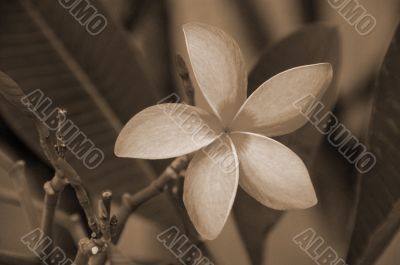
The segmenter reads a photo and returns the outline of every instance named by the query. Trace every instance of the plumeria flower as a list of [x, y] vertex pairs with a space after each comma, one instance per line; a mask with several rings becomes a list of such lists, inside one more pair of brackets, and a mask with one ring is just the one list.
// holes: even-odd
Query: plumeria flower
[[247, 78], [245, 64], [238, 46], [232, 38], [219, 29], [204, 24], [190, 23], [183, 27], [194, 80], [207, 104], [204, 108], [176, 103], [159, 104], [145, 109], [137, 114], [125, 125], [116, 142], [115, 151], [117, 156], [146, 159], [165, 159], [193, 153], [193, 157], [187, 169], [184, 184], [184, 203], [192, 222], [201, 236], [210, 240], [216, 238], [221, 231], [229, 215], [239, 185], [249, 194], [265, 206], [281, 210], [309, 208], [317, 203], [316, 195], [306, 167], [300, 158], [288, 148], [270, 137], [288, 134], [300, 128], [306, 123], [306, 119], [292, 103], [310, 94], [319, 99], [330, 84], [332, 77], [332, 69], [330, 64], [324, 63], [303, 66], [290, 69], [279, 74], [266, 81], [247, 99]]

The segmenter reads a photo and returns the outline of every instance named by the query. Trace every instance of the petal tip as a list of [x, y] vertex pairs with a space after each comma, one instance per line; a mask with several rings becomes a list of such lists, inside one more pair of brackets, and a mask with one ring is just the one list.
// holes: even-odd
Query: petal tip
[[331, 63], [326, 62], [322, 63], [320, 63], [315, 65], [321, 67], [326, 74], [326, 76], [329, 82], [333, 77], [333, 67]]
[[123, 149], [121, 143], [120, 145], [120, 140], [119, 140], [120, 138], [118, 137], [114, 146], [114, 154], [118, 157], [123, 157]]
[[211, 240], [209, 241], [216, 239], [221, 232], [223, 227], [224, 226], [220, 227], [215, 225], [211, 225], [211, 220], [207, 221], [203, 218], [201, 218], [198, 214], [194, 213], [193, 212], [193, 208], [196, 208], [188, 201], [192, 201], [186, 197], [190, 196], [186, 193], [184, 193], [183, 200], [185, 207], [188, 211], [188, 215], [193, 225], [200, 236], [205, 240]]
[[314, 189], [311, 185], [311, 188], [297, 204], [298, 205], [295, 205], [294, 209], [306, 209], [314, 207], [318, 202], [318, 200]]
[[302, 209], [305, 209], [310, 208], [316, 205], [317, 205], [318, 201], [317, 197], [314, 191], [313, 191], [308, 200], [304, 202]]
[[187, 22], [189, 23], [185, 23], [182, 27], [182, 29], [185, 35], [186, 35], [191, 32], [196, 30], [203, 29], [212, 28], [212, 26], [203, 23], [197, 22]]
[[117, 138], [117, 139], [114, 146], [114, 154], [118, 157], [128, 157], [128, 153], [126, 147], [126, 143], [124, 143], [124, 138], [126, 138], [123, 133], [123, 131], [121, 131]]

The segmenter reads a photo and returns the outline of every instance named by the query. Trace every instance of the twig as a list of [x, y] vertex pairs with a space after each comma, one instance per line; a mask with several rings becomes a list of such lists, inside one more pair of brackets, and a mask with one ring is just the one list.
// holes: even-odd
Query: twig
[[112, 194], [110, 191], [106, 191], [102, 193], [102, 197], [99, 202], [99, 210], [100, 228], [102, 235], [103, 239], [107, 241], [109, 241], [111, 237], [110, 230], [110, 218], [111, 204]]
[[40, 265], [40, 262], [38, 258], [33, 256], [24, 255], [17, 253], [7, 251], [3, 250], [0, 250], [0, 264], [15, 265]]
[[118, 220], [116, 215], [114, 215], [111, 217], [110, 224], [110, 230], [111, 242], [116, 242], [117, 240], [117, 234], [118, 224]]
[[127, 221], [131, 213], [134, 211], [141, 205], [165, 190], [165, 186], [170, 180], [178, 177], [178, 173], [184, 168], [186, 167], [189, 161], [187, 156], [181, 156], [183, 157], [176, 158], [164, 171], [160, 176], [144, 189], [138, 192], [133, 195], [128, 194], [124, 194], [122, 198], [122, 204], [117, 214], [117, 218], [118, 222], [115, 236], [113, 242], [115, 244], [117, 244], [126, 224]]
[[[111, 207], [112, 195], [111, 191], [104, 191], [99, 201], [98, 214], [101, 235], [101, 239], [104, 243], [107, 249], [111, 241], [111, 230], [110, 232], [111, 222], [110, 218], [111, 214]], [[90, 257], [89, 262], [90, 265], [103, 265], [106, 263], [108, 256], [108, 251], [101, 251], [98, 255]]]
[[17, 161], [8, 173], [8, 174], [12, 181], [15, 189], [18, 193], [20, 205], [23, 210], [24, 214], [30, 225], [31, 229], [36, 229], [39, 225], [39, 218], [36, 210], [33, 205], [32, 200], [32, 196], [28, 187], [26, 176], [25, 161]]
[[96, 238], [100, 237], [101, 233], [100, 232], [99, 226], [96, 215], [91, 204], [89, 197], [85, 189], [82, 185], [71, 185], [74, 189], [79, 202], [84, 211], [90, 228], [93, 233], [93, 237]]

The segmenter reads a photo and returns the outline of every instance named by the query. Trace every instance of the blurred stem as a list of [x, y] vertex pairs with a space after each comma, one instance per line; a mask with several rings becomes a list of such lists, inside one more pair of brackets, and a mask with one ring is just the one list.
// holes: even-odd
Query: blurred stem
[[117, 216], [118, 224], [117, 224], [115, 237], [113, 239], [113, 243], [117, 244], [122, 233], [125, 227], [127, 221], [130, 215], [140, 206], [147, 201], [161, 193], [166, 189], [166, 185], [170, 180], [178, 178], [178, 174], [182, 169], [187, 167], [189, 161], [188, 156], [183, 156], [175, 159], [171, 163], [158, 178], [151, 183], [147, 187], [133, 195], [129, 194], [124, 194], [122, 198], [122, 204], [118, 211]]
[[[66, 186], [66, 182], [56, 173], [52, 180], [45, 183], [44, 186], [45, 195], [44, 200], [44, 206], [42, 214], [41, 229], [44, 233], [44, 237], [53, 238], [52, 232], [54, 224], [54, 220], [56, 209], [61, 193]], [[46, 251], [51, 251], [53, 247], [46, 247]]]
[[[80, 217], [78, 214], [74, 214], [70, 215], [62, 210], [57, 209], [55, 213], [55, 222], [66, 229], [72, 236], [75, 240], [76, 243], [78, 243], [80, 239], [86, 237], [86, 232], [82, 226]], [[17, 206], [22, 205], [18, 197], [14, 192], [7, 189], [0, 188], [0, 201], [6, 203]], [[34, 209], [39, 212], [44, 207], [43, 203], [35, 199], [31, 199]]]
[[11, 179], [13, 183], [14, 189], [17, 191], [20, 204], [27, 219], [30, 225], [30, 228], [33, 229], [39, 227], [39, 217], [37, 213], [38, 212], [33, 205], [32, 198], [28, 185], [26, 177], [26, 170], [24, 161], [17, 161], [10, 170], [8, 174]]

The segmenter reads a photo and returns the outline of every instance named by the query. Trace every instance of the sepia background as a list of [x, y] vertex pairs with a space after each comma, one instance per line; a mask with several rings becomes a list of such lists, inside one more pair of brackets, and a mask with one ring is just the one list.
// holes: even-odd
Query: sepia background
[[[314, 51], [297, 49], [294, 40], [319, 45], [334, 46], [337, 40], [336, 94], [331, 94], [330, 105], [343, 124], [362, 142], [379, 145], [375, 150], [379, 150], [377, 168], [366, 175], [360, 175], [346, 159], [324, 139], [315, 147], [315, 154], [307, 163], [320, 203], [311, 209], [283, 213], [263, 207], [241, 191], [237, 197], [231, 217], [219, 238], [214, 241], [204, 243], [204, 252], [215, 264], [228, 265], [262, 264], [269, 265], [303, 265], [314, 264], [313, 260], [291, 240], [307, 228], [312, 228], [342, 257], [347, 259], [349, 265], [400, 265], [400, 170], [399, 129], [391, 133], [378, 121], [391, 117], [394, 128], [400, 125], [397, 112], [381, 112], [371, 123], [371, 114], [374, 104], [385, 107], [388, 103], [385, 99], [392, 97], [399, 111], [400, 89], [400, 65], [382, 69], [395, 69], [398, 73], [391, 83], [381, 82], [381, 67], [398, 25], [400, 12], [400, 0], [358, 0], [377, 21], [376, 28], [366, 36], [361, 35], [325, 0], [89, 0], [108, 19], [107, 27], [99, 35], [91, 36], [56, 0], [0, 0], [0, 70], [8, 74], [27, 92], [40, 88], [57, 106], [67, 109], [69, 118], [105, 153], [105, 159], [101, 166], [93, 170], [88, 169], [78, 160], [71, 156], [67, 158], [81, 176], [93, 201], [105, 190], [112, 190], [116, 209], [124, 192], [137, 192], [159, 175], [170, 161], [151, 161], [117, 158], [113, 153], [115, 140], [123, 125], [136, 113], [174, 92], [182, 93], [183, 89], [176, 64], [176, 53], [180, 54], [187, 61], [182, 25], [193, 21], [206, 23], [223, 29], [237, 41], [244, 55], [248, 73], [259, 66], [272, 69], [277, 62], [300, 61], [303, 55]], [[33, 200], [41, 201], [43, 197], [43, 184], [52, 177], [53, 171], [41, 151], [37, 134], [32, 124], [0, 96], [0, 214], [0, 249], [20, 253], [31, 254], [20, 241], [21, 236], [30, 231], [17, 197], [18, 191], [8, 176], [10, 161], [25, 160], [29, 184]], [[120, 250], [139, 264], [180, 264], [156, 239], [158, 233], [173, 225], [182, 226], [179, 213], [164, 193], [143, 205], [131, 217], [119, 245]], [[288, 39], [292, 53], [274, 53], [275, 45], [297, 31], [315, 26], [321, 23], [338, 34], [307, 35], [307, 39]], [[59, 206], [69, 213], [77, 213], [84, 218], [72, 189], [66, 188]], [[56, 228], [56, 242], [71, 256], [76, 249], [72, 239], [61, 226]], [[314, 138], [303, 133], [291, 138], [292, 144], [314, 142]], [[369, 138], [377, 130], [382, 143]], [[389, 57], [397, 63], [400, 58], [399, 54]], [[384, 96], [381, 91], [383, 86], [388, 89]], [[294, 151], [302, 152], [300, 147]]]

